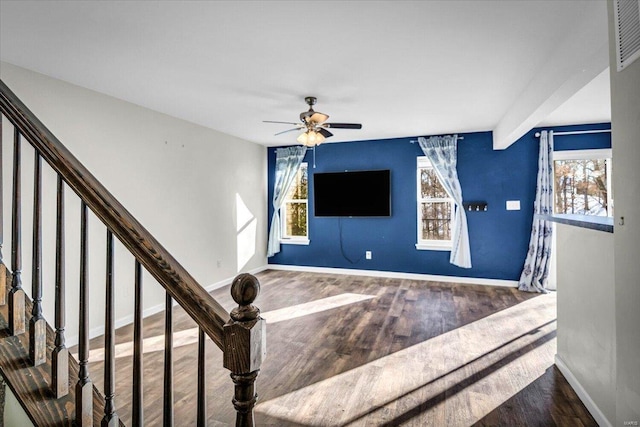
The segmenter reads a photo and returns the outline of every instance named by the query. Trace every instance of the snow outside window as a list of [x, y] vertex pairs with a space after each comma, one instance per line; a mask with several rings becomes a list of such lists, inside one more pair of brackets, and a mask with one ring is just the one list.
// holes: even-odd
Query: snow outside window
[[561, 214], [572, 214], [602, 216], [613, 217], [613, 200], [611, 188], [612, 154], [610, 149], [599, 149], [595, 150], [581, 150], [557, 151], [553, 153], [554, 175], [554, 213]]

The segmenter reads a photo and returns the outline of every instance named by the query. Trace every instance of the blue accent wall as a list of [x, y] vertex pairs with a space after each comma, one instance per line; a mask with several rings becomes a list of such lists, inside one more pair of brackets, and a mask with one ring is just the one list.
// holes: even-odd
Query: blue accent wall
[[[596, 133], [585, 135], [562, 135], [554, 138], [554, 151], [581, 150], [611, 148], [611, 133]], [[556, 132], [565, 132], [593, 130], [611, 129], [611, 123], [599, 123], [601, 124], [579, 125], [557, 127], [551, 128]]]
[[[281, 244], [281, 252], [268, 260], [271, 264], [358, 269], [511, 280], [519, 279], [528, 246], [533, 213], [537, 169], [538, 141], [534, 134], [541, 129], [533, 129], [506, 150], [493, 150], [492, 132], [459, 134], [465, 138], [458, 141], [458, 170], [464, 201], [483, 201], [488, 203], [488, 212], [467, 212], [473, 267], [469, 269], [459, 268], [449, 263], [450, 251], [417, 250], [416, 158], [423, 155], [419, 145], [410, 141], [418, 137], [338, 143], [326, 143], [316, 148], [316, 169], [313, 168], [313, 150], [308, 150], [305, 159], [309, 166], [309, 246]], [[341, 218], [313, 217], [313, 173], [376, 169], [391, 169], [392, 216], [385, 218]], [[556, 138], [556, 149], [582, 149], [610, 147], [610, 133], [577, 136], [565, 136]], [[272, 205], [275, 162], [275, 148], [269, 148], [268, 153], [269, 194], [269, 221], [274, 213]], [[553, 131], [561, 131], [608, 128], [609, 124], [554, 127]], [[521, 211], [506, 211], [506, 200], [520, 200]], [[365, 259], [365, 251], [372, 251], [372, 260]]]

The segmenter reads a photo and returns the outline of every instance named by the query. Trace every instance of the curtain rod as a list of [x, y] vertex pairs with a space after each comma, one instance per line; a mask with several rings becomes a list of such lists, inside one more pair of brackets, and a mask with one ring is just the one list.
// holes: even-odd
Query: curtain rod
[[[571, 135], [587, 134], [602, 133], [611, 132], [611, 129], [602, 129], [600, 130], [594, 130], [578, 131], [556, 132], [553, 133], [554, 136]], [[536, 132], [535, 134], [536, 138], [540, 136], [540, 132]]]
[[[414, 143], [419, 142], [416, 140], [409, 140], [409, 142], [413, 144]], [[461, 136], [457, 136], [457, 139], [462, 140], [465, 138]]]

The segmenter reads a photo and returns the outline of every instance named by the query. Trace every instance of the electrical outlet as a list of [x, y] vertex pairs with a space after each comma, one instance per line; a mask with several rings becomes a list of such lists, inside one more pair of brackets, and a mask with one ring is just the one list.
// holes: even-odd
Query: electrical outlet
[[371, 260], [372, 258], [372, 252], [370, 251], [366, 251], [365, 253], [365, 257], [367, 260]]

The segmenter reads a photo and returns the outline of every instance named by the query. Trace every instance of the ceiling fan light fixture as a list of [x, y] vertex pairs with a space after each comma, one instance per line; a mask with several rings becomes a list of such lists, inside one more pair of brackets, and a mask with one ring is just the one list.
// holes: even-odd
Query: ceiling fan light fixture
[[297, 139], [298, 142], [308, 147], [312, 147], [320, 144], [324, 142], [325, 138], [321, 133], [311, 130], [307, 130], [307, 131], [299, 135]]
[[307, 147], [314, 147], [324, 142], [326, 138], [333, 136], [333, 133], [328, 130], [329, 128], [344, 129], [361, 129], [362, 125], [358, 123], [326, 123], [330, 115], [314, 111], [313, 107], [316, 103], [317, 99], [310, 96], [305, 98], [305, 101], [309, 107], [307, 111], [300, 113], [300, 123], [277, 121], [264, 121], [268, 123], [274, 123], [294, 125], [294, 128], [279, 132], [275, 136], [294, 131], [304, 131], [297, 138], [297, 142]]
[[315, 134], [315, 145], [318, 145], [324, 142], [325, 138], [322, 134], [318, 132], [314, 132]]

